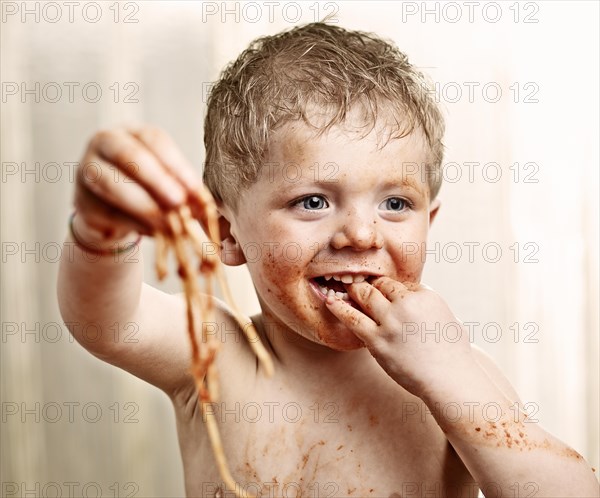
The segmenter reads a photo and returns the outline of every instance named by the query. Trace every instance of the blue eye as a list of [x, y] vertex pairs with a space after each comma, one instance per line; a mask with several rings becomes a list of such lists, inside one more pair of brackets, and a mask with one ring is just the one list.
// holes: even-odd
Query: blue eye
[[302, 199], [300, 199], [298, 203], [302, 202], [303, 208], [309, 210], [320, 210], [330, 206], [329, 205], [323, 196], [309, 196]]
[[397, 197], [390, 197], [381, 203], [380, 208], [391, 211], [395, 211], [399, 212], [404, 210], [408, 205], [407, 201], [401, 198]]

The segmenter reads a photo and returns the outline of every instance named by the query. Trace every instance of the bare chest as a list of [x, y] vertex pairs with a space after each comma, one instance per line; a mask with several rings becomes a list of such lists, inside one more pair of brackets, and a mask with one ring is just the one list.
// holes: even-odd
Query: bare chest
[[[295, 395], [293, 399], [285, 396], [285, 389], [243, 396], [238, 393], [234, 401], [221, 401], [212, 406], [215, 416], [220, 426], [224, 448], [232, 475], [242, 490], [262, 497], [378, 497], [419, 496], [427, 492], [433, 495], [441, 495], [451, 487], [456, 490], [452, 496], [473, 496], [472, 479], [450, 446], [436, 423], [419, 401], [368, 395], [317, 397]], [[186, 474], [186, 487], [189, 496], [219, 496], [221, 482], [200, 416], [179, 425], [179, 436]]]

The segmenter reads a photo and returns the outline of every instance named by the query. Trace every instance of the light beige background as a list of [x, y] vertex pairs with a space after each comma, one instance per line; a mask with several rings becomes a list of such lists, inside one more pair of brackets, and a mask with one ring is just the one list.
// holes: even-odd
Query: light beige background
[[[3, 2], [2, 37], [2, 248], [1, 479], [4, 492], [51, 494], [56, 482], [64, 495], [101, 492], [105, 496], [183, 496], [183, 483], [172, 410], [165, 396], [149, 385], [93, 358], [69, 338], [56, 305], [57, 248], [64, 238], [72, 197], [72, 168], [95, 130], [132, 120], [152, 122], [168, 130], [200, 171], [203, 158], [202, 126], [206, 91], [221, 69], [255, 37], [293, 27], [298, 8], [287, 1], [271, 8], [255, 2], [261, 10], [230, 1], [232, 12], [222, 19], [222, 2], [149, 2], [99, 2], [101, 19], [92, 23], [98, 12], [75, 7], [73, 22], [69, 22], [68, 7], [61, 1], [62, 18], [55, 23], [56, 11], [36, 1], [26, 4], [41, 15], [8, 15], [7, 3], [22, 7], [22, 2]], [[463, 177], [442, 187], [443, 208], [432, 229], [425, 280], [445, 296], [461, 320], [474, 323], [474, 341], [492, 354], [543, 425], [599, 467], [598, 424], [598, 2], [500, 2], [499, 11], [487, 1], [474, 8], [471, 23], [467, 5], [428, 2], [424, 19], [422, 2], [299, 2], [300, 22], [308, 22], [332, 12], [342, 26], [376, 32], [393, 40], [439, 84], [448, 124], [446, 161], [451, 178], [459, 171]], [[256, 311], [257, 303], [247, 275], [240, 269], [231, 272], [233, 287], [246, 312]], [[64, 92], [56, 103], [51, 84], [35, 103], [35, 95], [7, 95], [12, 83], [33, 88], [55, 82]], [[486, 179], [477, 165], [471, 182], [467, 162], [499, 163], [503, 175], [496, 184]], [[89, 82], [99, 85], [104, 93], [97, 103], [85, 102], [80, 89]], [[486, 262], [481, 249], [487, 243], [489, 248], [500, 247], [503, 255], [497, 263]], [[144, 241], [148, 282], [154, 283], [151, 241]], [[536, 183], [523, 182], [528, 161], [537, 164]], [[498, 102], [485, 101], [481, 89], [488, 83], [488, 100], [495, 98], [495, 87], [503, 90]], [[179, 287], [173, 278], [160, 287], [173, 293]], [[122, 101], [133, 87], [137, 104]], [[69, 82], [76, 83], [73, 102], [68, 97]], [[496, 329], [485, 324], [497, 323], [502, 333], [495, 343]], [[116, 82], [120, 90], [117, 104], [111, 86]], [[456, 87], [462, 89], [463, 96], [454, 103]], [[517, 242], [521, 261], [514, 263], [514, 254]], [[514, 338], [514, 324], [519, 323], [520, 338]], [[469, 260], [468, 245], [474, 246], [473, 261]], [[128, 13], [137, 23], [122, 22]], [[514, 169], [522, 174], [515, 182]]]

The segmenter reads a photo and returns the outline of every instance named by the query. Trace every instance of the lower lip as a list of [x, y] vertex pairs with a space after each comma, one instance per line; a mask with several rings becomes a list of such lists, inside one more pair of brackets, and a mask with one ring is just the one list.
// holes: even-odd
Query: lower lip
[[317, 283], [313, 280], [309, 280], [310, 286], [320, 300], [324, 302], [327, 300], [327, 296], [322, 293]]

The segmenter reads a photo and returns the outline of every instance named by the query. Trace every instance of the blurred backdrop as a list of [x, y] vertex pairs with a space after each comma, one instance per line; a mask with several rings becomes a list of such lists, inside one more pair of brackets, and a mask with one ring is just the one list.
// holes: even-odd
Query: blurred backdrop
[[[163, 393], [135, 378], [94, 358], [71, 339], [58, 311], [55, 287], [60, 252], [72, 206], [74, 170], [92, 133], [133, 120], [152, 123], [167, 129], [200, 172], [204, 156], [202, 127], [207, 92], [222, 68], [255, 38], [332, 15], [330, 22], [379, 34], [396, 42], [431, 78], [448, 123], [441, 211], [433, 226], [424, 280], [445, 296], [458, 316], [469, 325], [473, 341], [492, 355], [515, 386], [532, 417], [587, 458], [596, 469], [599, 465], [598, 278], [598, 46], [598, 3], [569, 1], [501, 2], [198, 2], [134, 1], [112, 2], [2, 2], [1, 30], [2, 126], [1, 132], [2, 196], [1, 482], [3, 496], [71, 496], [145, 496], [183, 496], [182, 472], [172, 409]], [[259, 307], [244, 268], [228, 271], [238, 301], [248, 314]], [[155, 284], [152, 240], [143, 241], [148, 283]], [[173, 278], [158, 286], [169, 292], [179, 292], [179, 283]]]

